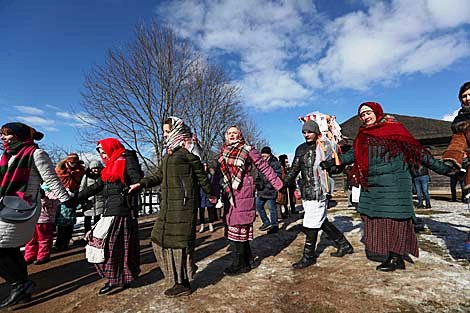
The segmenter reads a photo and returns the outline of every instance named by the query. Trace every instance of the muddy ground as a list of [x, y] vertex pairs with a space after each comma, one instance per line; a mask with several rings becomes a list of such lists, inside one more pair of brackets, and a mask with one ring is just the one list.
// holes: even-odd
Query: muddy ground
[[[141, 218], [140, 227], [142, 272], [140, 278], [132, 284], [132, 288], [104, 296], [97, 295], [104, 282], [84, 258], [84, 248], [77, 247], [65, 252], [54, 254], [51, 262], [43, 265], [29, 265], [30, 278], [37, 284], [32, 302], [12, 308], [18, 312], [217, 312], [293, 312], [297, 313], [318, 312], [470, 312], [470, 269], [464, 245], [470, 223], [470, 213], [465, 204], [433, 199], [433, 208], [416, 212], [426, 224], [425, 230], [419, 234], [420, 248], [420, 258], [411, 260], [415, 264], [407, 263], [407, 270], [388, 273], [375, 271], [376, 263], [366, 259], [361, 237], [361, 227], [360, 218], [353, 208], [348, 208], [344, 198], [337, 197], [337, 204], [330, 210], [329, 217], [345, 233], [355, 247], [355, 253], [341, 258], [334, 258], [329, 255], [334, 249], [329, 240], [322, 234], [317, 250], [319, 256], [317, 264], [302, 270], [294, 271], [290, 265], [300, 257], [305, 236], [301, 233], [301, 214], [292, 215], [281, 224], [282, 228], [278, 234], [266, 235], [258, 230], [259, 220], [255, 223], [255, 238], [252, 243], [252, 249], [261, 262], [260, 266], [248, 273], [235, 277], [225, 277], [222, 272], [230, 263], [228, 247], [223, 235], [223, 225], [217, 221], [215, 233], [206, 232], [199, 234], [196, 259], [199, 270], [192, 284], [194, 291], [190, 296], [179, 298], [166, 298], [163, 294], [165, 287], [148, 239], [154, 217]], [[0, 294], [4, 295], [9, 291], [4, 283], [0, 285]]]

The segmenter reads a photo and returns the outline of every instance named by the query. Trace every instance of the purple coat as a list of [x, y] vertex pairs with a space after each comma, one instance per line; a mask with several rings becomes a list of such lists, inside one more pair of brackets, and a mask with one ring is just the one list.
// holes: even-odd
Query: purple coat
[[256, 216], [255, 211], [255, 188], [254, 179], [251, 174], [252, 164], [262, 173], [276, 190], [282, 189], [283, 184], [282, 180], [277, 175], [268, 162], [264, 160], [256, 149], [252, 148], [249, 154], [249, 159], [246, 160], [245, 165], [245, 173], [239, 190], [235, 190], [234, 193], [235, 205], [231, 205], [228, 201], [224, 201], [229, 210], [225, 210], [224, 219], [227, 225], [231, 226], [252, 224], [254, 221]]

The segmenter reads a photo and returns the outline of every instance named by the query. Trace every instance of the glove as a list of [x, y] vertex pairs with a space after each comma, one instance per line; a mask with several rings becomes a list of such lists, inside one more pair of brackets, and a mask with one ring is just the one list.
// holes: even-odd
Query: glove
[[72, 195], [68, 200], [63, 202], [64, 205], [69, 208], [75, 208], [77, 207], [79, 203], [76, 195]]
[[333, 158], [328, 160], [322, 161], [319, 163], [320, 167], [324, 170], [328, 170], [334, 166], [335, 166], [335, 161]]

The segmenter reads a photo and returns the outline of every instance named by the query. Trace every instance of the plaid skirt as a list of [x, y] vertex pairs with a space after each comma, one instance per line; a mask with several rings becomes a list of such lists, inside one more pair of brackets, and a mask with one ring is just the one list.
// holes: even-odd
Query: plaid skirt
[[106, 239], [105, 250], [105, 263], [94, 264], [100, 277], [107, 278], [111, 286], [121, 286], [131, 282], [137, 278], [140, 272], [140, 248], [138, 234], [138, 226], [137, 219], [130, 217], [125, 217], [117, 216], [114, 221], [109, 234]]
[[364, 240], [366, 248], [368, 251], [382, 255], [388, 255], [390, 251], [400, 255], [410, 254], [416, 257], [419, 257], [419, 251], [417, 239], [414, 229], [412, 219], [400, 220], [388, 218], [372, 218], [365, 215], [361, 215], [364, 225]]
[[240, 225], [228, 226], [227, 224], [224, 230], [224, 236], [228, 239], [234, 241], [243, 242], [251, 240], [253, 240], [253, 226], [252, 224], [249, 224], [245, 225]]
[[176, 284], [182, 284], [185, 280], [188, 281], [192, 279], [197, 270], [197, 267], [194, 262], [193, 257], [194, 248], [175, 249], [169, 248], [164, 248], [157, 244], [152, 242], [154, 253], [160, 268], [165, 278], [165, 282], [168, 288], [172, 287]]

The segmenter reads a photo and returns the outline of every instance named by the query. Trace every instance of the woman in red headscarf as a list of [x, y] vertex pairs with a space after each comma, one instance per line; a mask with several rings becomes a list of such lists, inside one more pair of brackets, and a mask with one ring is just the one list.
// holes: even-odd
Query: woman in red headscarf
[[[79, 201], [86, 201], [89, 197], [97, 194], [102, 191], [104, 202], [104, 209], [103, 216], [88, 237], [87, 257], [90, 262], [94, 263], [99, 275], [107, 279], [106, 283], [99, 291], [100, 295], [107, 294], [117, 287], [128, 288], [131, 282], [137, 278], [140, 272], [140, 254], [139, 247], [136, 199], [136, 195], [128, 195], [127, 190], [129, 185], [137, 182], [143, 177], [138, 160], [134, 153], [125, 149], [119, 140], [112, 138], [108, 138], [98, 141], [97, 149], [106, 167], [101, 172], [101, 179], [95, 184], [82, 190], [78, 196]], [[102, 253], [102, 257], [96, 255]]]
[[[353, 164], [352, 175], [362, 187], [359, 201], [358, 210], [364, 223], [364, 240], [367, 252], [380, 255], [387, 256], [386, 260], [378, 266], [376, 270], [387, 271], [393, 271], [397, 269], [405, 269], [404, 255], [411, 254], [418, 258], [419, 250], [413, 224], [415, 217], [412, 199], [412, 180], [410, 172], [410, 166], [423, 165], [440, 174], [445, 174], [451, 171], [451, 167], [436, 159], [413, 137], [403, 125], [390, 115], [385, 115], [380, 104], [375, 102], [366, 102], [359, 105], [358, 116], [362, 123], [351, 150], [339, 157], [342, 165]], [[321, 165], [328, 168], [334, 162], [326, 161]]]

